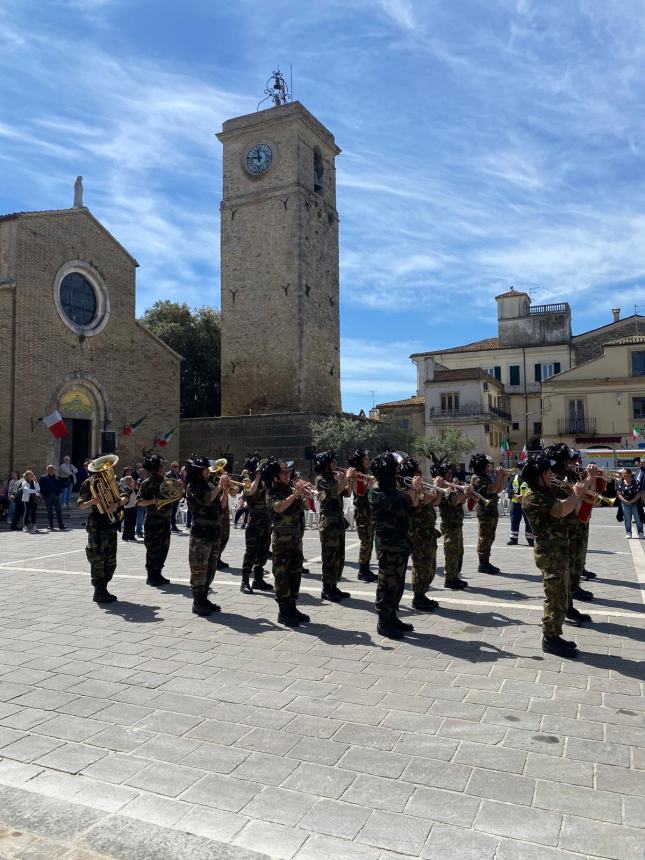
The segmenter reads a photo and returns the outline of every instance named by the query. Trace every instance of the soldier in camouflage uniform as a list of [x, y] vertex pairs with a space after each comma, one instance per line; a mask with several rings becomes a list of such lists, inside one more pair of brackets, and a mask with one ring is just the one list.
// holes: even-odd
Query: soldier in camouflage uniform
[[397, 485], [401, 456], [388, 451], [372, 460], [370, 470], [378, 482], [378, 486], [369, 490], [369, 502], [375, 525], [376, 549], [379, 566], [378, 582], [376, 592], [376, 608], [378, 612], [377, 633], [390, 639], [401, 639], [405, 633], [414, 631], [413, 625], [400, 621], [397, 613], [404, 590], [406, 569], [411, 549], [410, 538], [410, 509], [417, 506], [421, 487], [421, 476], [413, 477], [413, 485], [407, 490], [399, 489]]
[[[118, 600], [116, 596], [107, 591], [107, 586], [113, 577], [117, 562], [117, 534], [119, 527], [121, 506], [127, 502], [127, 496], [122, 496], [119, 504], [115, 503], [109, 506], [106, 513], [100, 513], [98, 507], [100, 500], [92, 494], [90, 479], [86, 479], [82, 485], [78, 498], [79, 509], [90, 510], [86, 525], [87, 535], [86, 555], [91, 567], [91, 582], [94, 588], [93, 602], [108, 603]], [[110, 520], [108, 513], [112, 515], [114, 520]]]
[[297, 609], [296, 602], [299, 595], [302, 564], [302, 547], [301, 516], [304, 509], [305, 482], [299, 480], [294, 487], [291, 483], [291, 465], [285, 461], [277, 461], [271, 457], [262, 470], [262, 479], [267, 488], [267, 503], [271, 518], [272, 538], [272, 564], [275, 596], [279, 609], [278, 621], [290, 627], [296, 627], [310, 620], [309, 616]]
[[[464, 550], [463, 541], [463, 525], [464, 515], [463, 504], [467, 499], [469, 491], [461, 492], [456, 490], [442, 496], [439, 506], [441, 521], [441, 533], [443, 537], [445, 587], [454, 590], [461, 590], [468, 587], [467, 582], [460, 577], [463, 561]], [[437, 464], [432, 467], [431, 473], [439, 487], [448, 489], [447, 485], [452, 482], [452, 471], [451, 466], [444, 464]]]
[[[411, 526], [410, 535], [412, 559], [412, 585], [414, 595], [411, 606], [420, 611], [431, 612], [438, 608], [438, 601], [426, 598], [427, 593], [436, 573], [437, 539], [441, 534], [436, 528], [436, 514], [435, 505], [438, 505], [442, 497], [441, 493], [424, 489], [417, 506], [411, 508]], [[422, 475], [419, 463], [412, 458], [407, 458], [400, 467], [400, 477], [412, 479], [416, 475]]]
[[[249, 457], [245, 460], [244, 468], [248, 473], [251, 485], [244, 493], [249, 513], [245, 534], [245, 543], [246, 547], [242, 565], [242, 581], [240, 589], [243, 593], [250, 594], [255, 590], [272, 591], [272, 586], [264, 580], [264, 568], [269, 556], [271, 536], [271, 527], [270, 516], [267, 506], [266, 489], [262, 480], [260, 469], [260, 458], [256, 455]], [[252, 568], [254, 573], [253, 584], [250, 583], [250, 575]]]
[[[569, 512], [564, 521], [567, 528], [570, 587], [570, 599], [566, 614], [567, 619], [579, 624], [592, 622], [591, 616], [587, 613], [580, 612], [573, 604], [573, 598], [589, 601], [593, 599], [593, 592], [580, 588], [580, 579], [585, 563], [588, 534], [588, 523], [581, 522], [578, 518], [578, 512], [579, 504], [575, 509]], [[574, 453], [572, 449], [564, 443], [558, 443], [545, 449], [544, 453], [553, 463], [552, 469], [554, 477], [564, 480], [572, 487], [578, 480], [578, 475], [572, 468]], [[556, 496], [567, 498], [567, 491], [556, 490]], [[585, 479], [585, 483], [589, 485], [590, 479]]]
[[[370, 563], [374, 542], [374, 524], [372, 520], [367, 492], [367, 483], [364, 479], [355, 477], [351, 485], [353, 496], [354, 520], [360, 543], [359, 554], [359, 567], [358, 580], [370, 583], [377, 581], [378, 577], [370, 570]], [[369, 460], [368, 451], [364, 449], [356, 449], [348, 459], [349, 465], [362, 475], [367, 475], [369, 471]]]
[[160, 496], [160, 489], [164, 476], [164, 459], [158, 455], [147, 455], [144, 460], [143, 466], [149, 476], [140, 484], [137, 505], [146, 509], [144, 524], [144, 540], [146, 551], [147, 584], [157, 587], [171, 582], [161, 574], [169, 551], [171, 527], [171, 505], [167, 504], [158, 508], [156, 503]]
[[[219, 556], [217, 564], [217, 569], [226, 569], [230, 566], [223, 558], [223, 554], [230, 537], [230, 510], [228, 502], [228, 496], [234, 497], [237, 493], [236, 489], [229, 485], [226, 505], [220, 508], [220, 522], [221, 534], [219, 552]], [[222, 472], [219, 479], [224, 476], [228, 477], [227, 472]]]
[[487, 500], [477, 500], [477, 515], [479, 527], [477, 550], [479, 559], [478, 572], [493, 574], [499, 573], [499, 568], [490, 563], [490, 555], [496, 532], [499, 516], [498, 508], [499, 494], [504, 482], [504, 469], [500, 466], [495, 472], [492, 459], [485, 454], [478, 454], [471, 457], [470, 468], [474, 474], [471, 480], [471, 484], [474, 490]]
[[334, 451], [318, 452], [314, 457], [314, 469], [318, 476], [316, 480], [316, 489], [320, 494], [319, 534], [321, 545], [322, 569], [322, 599], [337, 602], [351, 596], [349, 592], [340, 591], [337, 584], [343, 572], [345, 556], [345, 523], [343, 509], [343, 499], [347, 494], [347, 485], [352, 480], [355, 470], [349, 468], [346, 474], [337, 474], [336, 457]]
[[220, 612], [220, 607], [208, 599], [208, 591], [214, 578], [219, 553], [220, 539], [220, 512], [222, 505], [228, 505], [227, 497], [228, 481], [225, 476], [216, 484], [210, 482], [209, 459], [192, 455], [186, 464], [186, 500], [192, 515], [189, 549], [190, 583], [193, 596], [192, 612], [200, 616], [207, 616], [214, 612]]
[[[586, 560], [588, 545], [590, 520], [583, 524], [585, 527], [582, 544], [582, 568], [580, 576], [586, 580], [593, 580], [597, 578], [597, 574], [591, 571], [586, 568]], [[606, 488], [606, 483], [598, 473], [597, 466], [592, 471], [596, 474], [595, 485], [592, 480], [591, 489], [598, 492], [604, 493]], [[580, 451], [573, 451], [574, 454], [571, 465], [574, 470], [583, 470], [582, 460]]]
[[562, 639], [562, 627], [570, 601], [569, 530], [566, 519], [576, 508], [586, 489], [583, 483], [575, 483], [572, 494], [559, 501], [551, 485], [553, 460], [542, 454], [530, 457], [522, 471], [522, 479], [530, 488], [523, 498], [522, 504], [531, 524], [534, 535], [534, 556], [536, 564], [542, 572], [545, 595], [543, 622], [542, 651], [566, 658], [576, 656], [578, 652], [575, 642]]

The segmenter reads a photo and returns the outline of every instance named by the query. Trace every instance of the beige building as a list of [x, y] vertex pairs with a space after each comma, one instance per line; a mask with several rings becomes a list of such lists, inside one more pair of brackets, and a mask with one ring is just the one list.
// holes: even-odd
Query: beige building
[[[152, 447], [155, 433], [165, 433], [179, 425], [179, 383], [180, 357], [135, 320], [135, 274], [138, 263], [81, 202], [78, 182], [74, 208], [51, 211], [14, 213], [0, 217], [0, 474], [5, 477], [13, 467], [22, 472], [30, 466], [40, 475], [49, 462], [58, 464], [66, 453], [76, 465], [98, 453], [116, 451], [125, 466], [141, 459], [141, 446]], [[60, 412], [70, 433], [61, 440], [54, 439], [40, 419], [56, 410]], [[123, 427], [146, 414], [146, 420], [134, 436], [123, 436]], [[179, 452], [179, 430], [165, 451], [174, 458]]]
[[[571, 332], [571, 310], [568, 302], [534, 306], [526, 292], [511, 290], [496, 297], [498, 313], [498, 335], [448, 349], [439, 349], [413, 354], [410, 358], [417, 366], [417, 391], [414, 399], [418, 415], [423, 410], [425, 435], [435, 435], [438, 424], [458, 426], [465, 435], [477, 441], [477, 450], [499, 456], [499, 438], [505, 427], [511, 450], [516, 453], [527, 443], [529, 449], [541, 447], [546, 434], [543, 424], [542, 397], [544, 386], [567, 376], [571, 368], [600, 357], [609, 342], [645, 334], [645, 319], [637, 314], [621, 319], [619, 309], [612, 309], [612, 321], [596, 329], [576, 335]], [[490, 380], [486, 397], [502, 398], [496, 408], [500, 422], [473, 412], [476, 403], [489, 407], [483, 391], [474, 397], [471, 387], [475, 380], [448, 378], [444, 370], [465, 372], [483, 371], [498, 382], [498, 386], [494, 391]], [[573, 440], [577, 446], [593, 444], [593, 433], [589, 422]], [[388, 407], [393, 417], [397, 410], [396, 404], [378, 404], [378, 410]], [[598, 393], [602, 400], [608, 391], [600, 383]], [[631, 424], [623, 432], [631, 431]]]
[[[584, 362], [544, 382], [542, 386], [543, 420], [543, 439], [545, 445], [558, 441], [566, 441], [574, 448], [590, 447], [632, 448], [636, 443], [632, 441], [632, 427], [645, 425], [645, 334], [621, 338], [604, 343], [602, 355]], [[645, 437], [639, 440], [645, 442]]]

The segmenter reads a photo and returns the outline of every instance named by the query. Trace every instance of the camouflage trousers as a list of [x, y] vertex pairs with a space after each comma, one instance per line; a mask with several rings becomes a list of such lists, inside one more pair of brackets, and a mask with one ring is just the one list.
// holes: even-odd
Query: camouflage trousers
[[453, 581], [458, 578], [462, 567], [464, 552], [462, 527], [452, 528], [442, 527], [441, 531], [443, 536], [444, 558], [444, 573], [446, 581]]
[[230, 511], [227, 503], [227, 505], [220, 515], [221, 530], [221, 534], [219, 550], [219, 557], [221, 558], [229, 540], [230, 534]]
[[434, 579], [436, 571], [437, 549], [437, 541], [435, 536], [433, 538], [416, 543], [413, 542], [412, 553], [412, 586], [415, 595], [425, 595]]
[[267, 517], [254, 517], [251, 514], [245, 532], [245, 552], [242, 565], [243, 571], [248, 572], [254, 567], [262, 570], [268, 559], [270, 549], [271, 539], [270, 525]]
[[397, 610], [405, 588], [405, 575], [410, 551], [408, 546], [403, 545], [385, 546], [379, 542], [377, 549], [377, 555], [379, 568], [376, 592], [376, 609], [380, 612], [384, 610]]
[[191, 533], [189, 547], [190, 584], [191, 588], [201, 590], [208, 589], [214, 579], [219, 555], [219, 536], [212, 538], [199, 538]]
[[146, 549], [146, 569], [150, 572], [160, 572], [163, 568], [169, 551], [171, 527], [170, 518], [153, 517], [146, 513], [144, 528], [144, 542]]
[[109, 583], [113, 577], [117, 562], [117, 532], [113, 530], [104, 530], [93, 528], [88, 531], [86, 551], [86, 556], [90, 564], [91, 582], [93, 586]]
[[374, 525], [370, 515], [363, 512], [357, 512], [355, 515], [355, 524], [360, 543], [359, 554], [359, 564], [369, 564], [371, 559], [374, 541]]
[[275, 598], [279, 605], [286, 605], [292, 600], [296, 600], [299, 594], [301, 578], [302, 560], [302, 548], [300, 539], [286, 538], [278, 538], [274, 536], [271, 547], [272, 553], [272, 572], [274, 579], [274, 586]]
[[572, 527], [569, 536], [569, 563], [571, 590], [573, 591], [580, 583], [582, 573], [585, 567], [589, 534], [589, 525], [581, 523]]
[[489, 515], [485, 516], [478, 516], [479, 524], [479, 528], [477, 548], [478, 555], [484, 557], [489, 558], [494, 541], [499, 517], [497, 513], [493, 516]]
[[562, 563], [542, 570], [545, 596], [543, 618], [542, 623], [544, 636], [553, 637], [561, 635], [566, 611], [571, 601], [571, 587], [569, 571], [565, 560]]
[[342, 574], [345, 560], [345, 531], [343, 525], [334, 523], [323, 526], [319, 529], [319, 533], [321, 545], [322, 571], [322, 582], [323, 588], [336, 586]]

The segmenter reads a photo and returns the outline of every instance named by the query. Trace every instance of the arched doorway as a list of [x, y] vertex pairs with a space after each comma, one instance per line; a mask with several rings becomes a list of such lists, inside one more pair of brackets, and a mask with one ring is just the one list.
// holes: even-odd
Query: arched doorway
[[75, 384], [60, 395], [58, 409], [68, 430], [68, 434], [60, 440], [60, 447], [59, 462], [67, 455], [73, 464], [78, 466], [91, 457], [95, 447], [94, 438], [99, 416], [96, 401], [92, 393], [84, 386]]

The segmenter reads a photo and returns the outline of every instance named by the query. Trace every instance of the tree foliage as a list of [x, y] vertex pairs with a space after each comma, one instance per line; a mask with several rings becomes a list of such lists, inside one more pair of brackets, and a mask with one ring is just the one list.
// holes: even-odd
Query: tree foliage
[[140, 322], [170, 347], [182, 356], [180, 376], [180, 413], [182, 418], [202, 417], [219, 415], [221, 410], [221, 386], [220, 379], [221, 357], [221, 314], [213, 308], [205, 307], [192, 310], [185, 304], [164, 300], [157, 302], [143, 314]]
[[448, 428], [437, 436], [416, 436], [411, 447], [418, 453], [430, 459], [432, 454], [440, 461], [448, 463], [457, 464], [464, 461], [465, 456], [475, 448], [474, 443], [455, 428]]
[[334, 449], [340, 460], [345, 461], [355, 448], [367, 448], [373, 456], [386, 449], [395, 450], [409, 450], [410, 437], [406, 430], [392, 422], [359, 419], [340, 414], [330, 416], [320, 421], [312, 422], [311, 426], [313, 443], [318, 450]]

